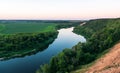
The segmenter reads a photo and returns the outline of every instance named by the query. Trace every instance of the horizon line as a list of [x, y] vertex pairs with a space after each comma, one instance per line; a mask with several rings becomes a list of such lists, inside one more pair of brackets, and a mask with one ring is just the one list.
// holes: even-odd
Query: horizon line
[[56, 21], [62, 21], [66, 20], [64, 21], [71, 20], [88, 20], [101, 19], [116, 19], [120, 18], [120, 17], [102, 17], [104, 18], [101, 17], [99, 18], [94, 18], [82, 19], [27, 19], [25, 18], [21, 19], [23, 18], [18, 19], [20, 18], [12, 19], [0, 19], [1, 20], [44, 20], [53, 21], [51, 20]]

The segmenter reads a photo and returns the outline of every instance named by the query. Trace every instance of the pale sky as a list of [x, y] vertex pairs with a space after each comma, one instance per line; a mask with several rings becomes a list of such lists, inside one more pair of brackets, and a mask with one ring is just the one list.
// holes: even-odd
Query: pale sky
[[62, 19], [86, 19], [103, 18], [113, 18], [120, 17], [120, 0], [0, 0], [0, 19], [48, 19], [52, 20], [53, 19], [57, 20]]

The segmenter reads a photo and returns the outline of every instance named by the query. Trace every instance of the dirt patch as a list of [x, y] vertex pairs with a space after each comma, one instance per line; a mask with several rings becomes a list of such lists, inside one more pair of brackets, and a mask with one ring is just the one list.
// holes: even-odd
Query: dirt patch
[[113, 48], [111, 48], [110, 52], [109, 52], [106, 54], [104, 54], [106, 55], [96, 61], [96, 63], [88, 69], [86, 73], [120, 73], [120, 43], [116, 44]]

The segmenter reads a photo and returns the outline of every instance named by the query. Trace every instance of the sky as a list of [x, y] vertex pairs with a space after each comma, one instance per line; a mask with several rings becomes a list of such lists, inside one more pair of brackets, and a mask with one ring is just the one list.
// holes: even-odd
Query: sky
[[0, 19], [37, 19], [58, 20], [80, 20], [89, 19], [106, 18], [116, 18], [120, 17], [120, 0], [0, 0]]

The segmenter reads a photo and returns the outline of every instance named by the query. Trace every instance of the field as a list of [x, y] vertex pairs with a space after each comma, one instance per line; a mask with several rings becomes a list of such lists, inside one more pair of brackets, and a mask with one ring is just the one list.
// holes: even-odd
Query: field
[[56, 24], [55, 23], [51, 23], [39, 22], [26, 22], [20, 21], [22, 22], [12, 22], [0, 23], [0, 33], [4, 34], [8, 34], [21, 33], [28, 33], [41, 32], [45, 32], [54, 31], [55, 29]]

